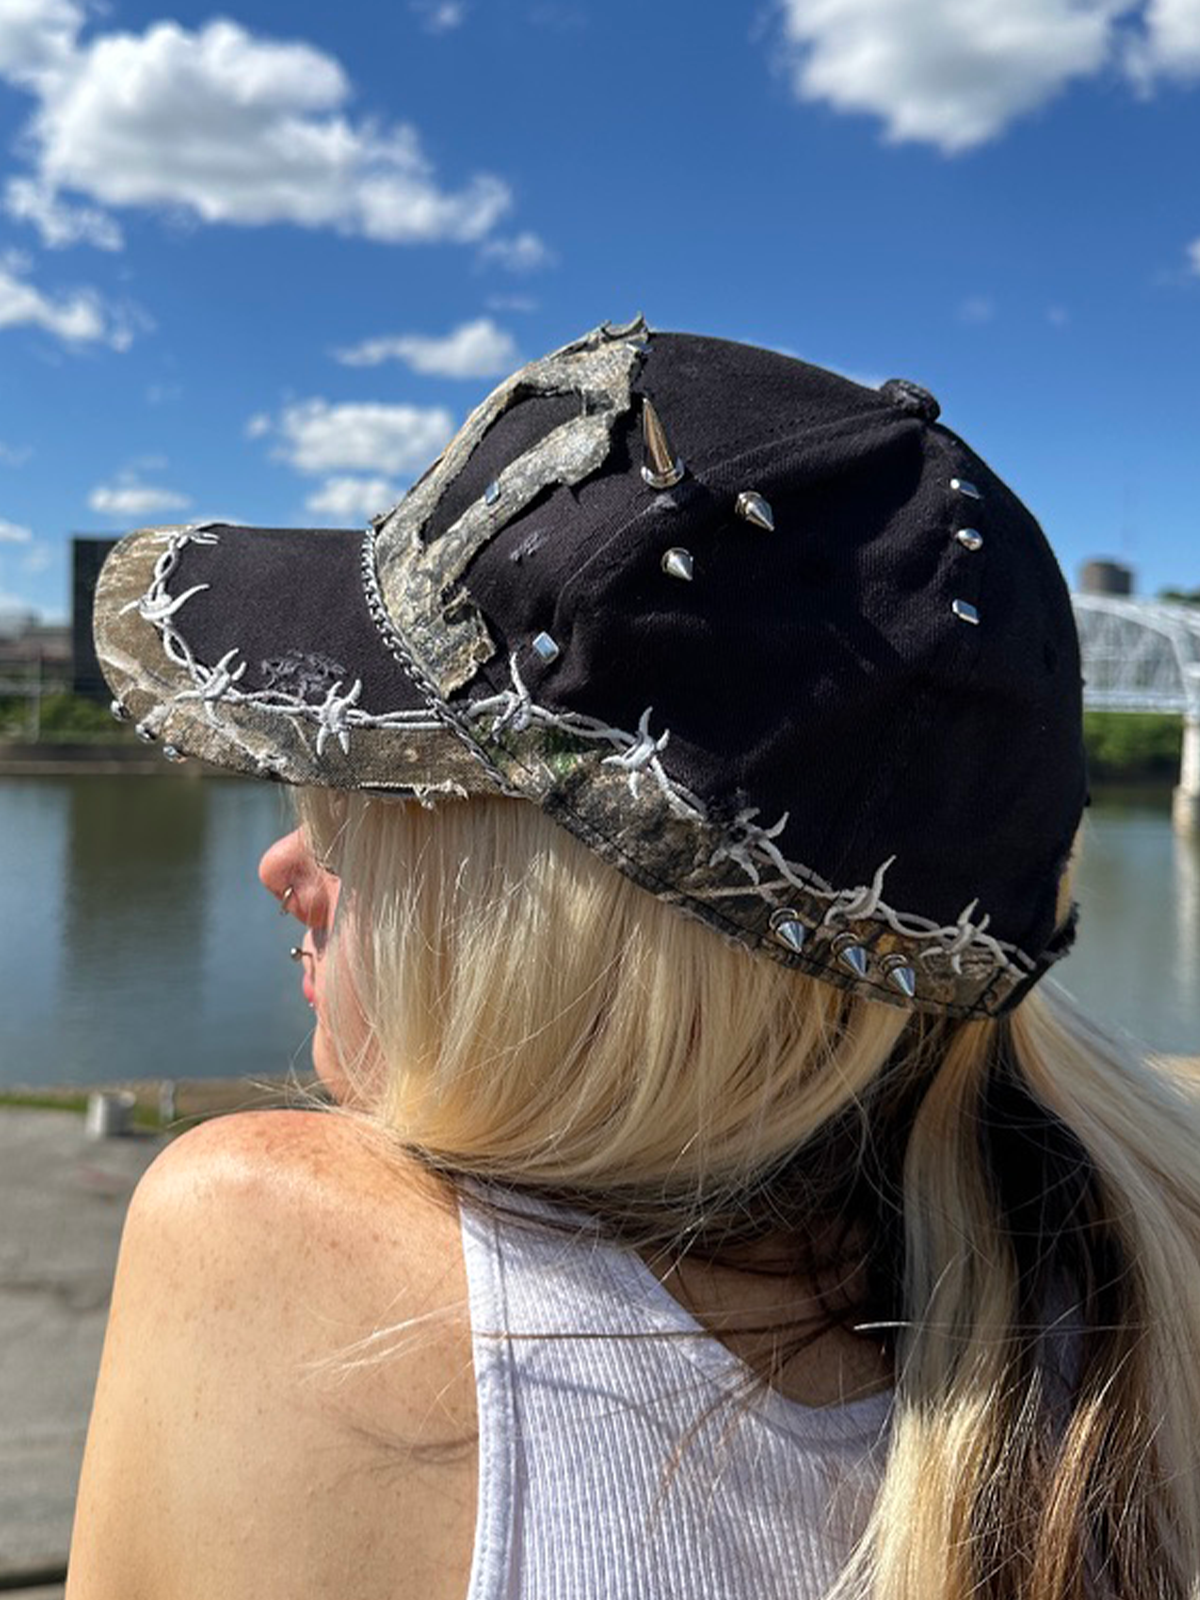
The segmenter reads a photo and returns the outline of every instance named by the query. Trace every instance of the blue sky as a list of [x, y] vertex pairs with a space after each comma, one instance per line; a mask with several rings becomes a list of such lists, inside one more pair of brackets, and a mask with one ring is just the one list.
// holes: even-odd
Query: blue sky
[[748, 6], [668, 0], [394, 0], [392, 6], [235, 0], [219, 11], [191, 0], [0, 0], [0, 605], [66, 615], [69, 535], [210, 516], [271, 525], [357, 526], [390, 504], [499, 376], [602, 320], [630, 317], [774, 345], [872, 382], [911, 376], [940, 396], [944, 419], [1002, 471], [1040, 517], [1072, 581], [1086, 556], [1112, 555], [1135, 566], [1139, 592], [1200, 584], [1200, 458], [1195, 376], [1200, 365], [1200, 0], [784, 0]]

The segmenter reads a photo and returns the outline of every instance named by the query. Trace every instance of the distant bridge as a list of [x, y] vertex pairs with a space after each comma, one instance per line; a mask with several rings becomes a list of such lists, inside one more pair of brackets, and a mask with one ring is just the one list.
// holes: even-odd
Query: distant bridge
[[1076, 593], [1071, 597], [1080, 637], [1085, 685], [1084, 705], [1091, 710], [1174, 712], [1184, 718], [1183, 755], [1174, 806], [1175, 825], [1187, 831], [1200, 830], [1200, 608], [1175, 603]]

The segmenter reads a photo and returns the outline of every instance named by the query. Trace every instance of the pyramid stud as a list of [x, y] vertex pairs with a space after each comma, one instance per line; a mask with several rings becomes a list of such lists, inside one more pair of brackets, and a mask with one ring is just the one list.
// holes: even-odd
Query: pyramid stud
[[493, 506], [500, 500], [502, 491], [498, 481], [492, 481], [487, 486], [484, 492], [484, 501], [487, 506]]
[[950, 481], [950, 489], [962, 495], [975, 500], [982, 500], [983, 496], [974, 483], [954, 476]]
[[118, 699], [113, 699], [110, 704], [110, 713], [115, 720], [122, 723], [131, 720], [131, 714], [127, 707]]
[[548, 633], [543, 631], [536, 635], [532, 641], [532, 648], [542, 661], [549, 663], [554, 661], [560, 655], [560, 649], [557, 643]]
[[738, 494], [735, 504], [735, 511], [737, 515], [757, 527], [771, 532], [775, 530], [774, 516], [770, 505], [763, 496], [755, 491], [746, 490]]
[[187, 759], [184, 753], [174, 745], [169, 743], [163, 746], [161, 753], [165, 760], [172, 763], [182, 763]]
[[908, 1000], [916, 997], [917, 979], [916, 972], [902, 956], [892, 956], [884, 964], [884, 975], [887, 982], [895, 991]]
[[983, 537], [977, 530], [970, 528], [963, 528], [956, 532], [955, 539], [965, 549], [972, 552], [978, 551], [983, 546]]
[[138, 738], [147, 743], [152, 743], [156, 741], [158, 736], [154, 728], [148, 722], [139, 722], [135, 728], [135, 732]]
[[694, 564], [692, 556], [685, 548], [671, 548], [664, 553], [661, 564], [664, 572], [675, 578], [686, 581], [692, 581], [694, 573]]
[[861, 946], [851, 940], [841, 943], [837, 948], [837, 956], [842, 965], [856, 977], [861, 979], [867, 976], [869, 964], [868, 952]]
[[772, 915], [770, 924], [772, 933], [777, 941], [793, 952], [800, 953], [803, 949], [808, 933], [808, 928], [797, 916], [792, 908], [778, 910]]
[[978, 625], [980, 620], [979, 613], [973, 604], [960, 599], [955, 599], [952, 603], [952, 612], [958, 619], [973, 625]]
[[673, 487], [683, 478], [686, 469], [682, 461], [674, 456], [655, 408], [648, 398], [643, 398], [642, 416], [644, 445], [646, 461], [641, 470], [643, 480], [651, 489], [664, 490]]

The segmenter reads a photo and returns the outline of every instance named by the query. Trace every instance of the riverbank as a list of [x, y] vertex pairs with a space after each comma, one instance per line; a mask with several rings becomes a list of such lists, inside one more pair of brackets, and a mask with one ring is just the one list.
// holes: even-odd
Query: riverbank
[[198, 761], [167, 762], [156, 747], [124, 738], [104, 740], [51, 741], [0, 740], [0, 777], [32, 777], [123, 774], [130, 775], [171, 775], [194, 779], [201, 776], [225, 775], [218, 770]]
[[129, 1095], [130, 1119], [135, 1131], [176, 1134], [199, 1121], [237, 1111], [298, 1107], [324, 1098], [319, 1082], [310, 1074], [301, 1078], [252, 1080], [239, 1078], [177, 1080], [165, 1078], [117, 1080], [88, 1086], [16, 1085], [0, 1087], [0, 1110], [85, 1113], [90, 1094]]

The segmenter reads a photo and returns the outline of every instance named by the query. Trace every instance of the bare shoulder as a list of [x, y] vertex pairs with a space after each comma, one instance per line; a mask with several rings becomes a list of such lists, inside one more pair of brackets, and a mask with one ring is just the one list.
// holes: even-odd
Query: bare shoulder
[[274, 1110], [231, 1114], [204, 1122], [172, 1141], [146, 1171], [135, 1197], [135, 1204], [224, 1203], [251, 1189], [261, 1196], [273, 1191], [299, 1210], [337, 1209], [340, 1200], [352, 1198], [355, 1205], [376, 1197], [421, 1212], [446, 1211], [445, 1196], [434, 1178], [400, 1148], [363, 1120], [331, 1112]]
[[351, 1338], [387, 1322], [416, 1318], [462, 1303], [465, 1293], [454, 1195], [383, 1136], [351, 1118], [318, 1112], [275, 1111], [237, 1114], [202, 1124], [170, 1144], [143, 1177], [133, 1198], [123, 1239], [121, 1268], [127, 1296], [145, 1287], [160, 1304], [164, 1283], [173, 1285], [174, 1307], [192, 1304], [194, 1315], [214, 1324], [232, 1315], [248, 1341], [256, 1330], [306, 1358], [340, 1324]]
[[[146, 1591], [194, 1598], [254, 1591], [253, 1573], [269, 1563], [279, 1592], [300, 1596], [343, 1589], [352, 1571], [356, 1593], [372, 1593], [363, 1561], [378, 1561], [395, 1594], [395, 1572], [445, 1568], [456, 1577], [470, 1557], [474, 1485], [474, 1387], [457, 1207], [438, 1182], [357, 1121], [336, 1114], [261, 1111], [217, 1119], [175, 1140], [146, 1172], [129, 1210], [86, 1459], [72, 1560], [72, 1600]], [[146, 1527], [158, 1529], [152, 1546], [141, 1542]]]

